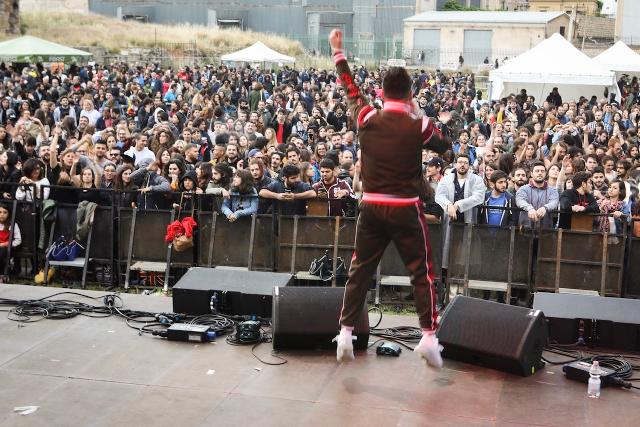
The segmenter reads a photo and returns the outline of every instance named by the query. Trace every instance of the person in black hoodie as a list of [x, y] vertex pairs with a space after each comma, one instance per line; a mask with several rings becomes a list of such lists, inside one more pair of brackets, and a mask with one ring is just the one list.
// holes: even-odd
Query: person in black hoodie
[[18, 186], [10, 184], [18, 183], [22, 175], [21, 171], [15, 167], [19, 159], [16, 153], [9, 151], [5, 151], [0, 154], [0, 195], [2, 199], [10, 200], [14, 198], [17, 187]]
[[173, 201], [173, 208], [185, 213], [191, 212], [195, 207], [195, 197], [197, 186], [197, 177], [195, 171], [187, 171], [180, 179], [179, 192], [172, 193]]
[[591, 173], [586, 171], [582, 171], [575, 174], [572, 179], [573, 188], [565, 190], [560, 196], [559, 203], [561, 213], [559, 217], [558, 228], [571, 229], [571, 218], [573, 213], [596, 213], [600, 211], [596, 200], [592, 193], [593, 187], [593, 183], [591, 179]]

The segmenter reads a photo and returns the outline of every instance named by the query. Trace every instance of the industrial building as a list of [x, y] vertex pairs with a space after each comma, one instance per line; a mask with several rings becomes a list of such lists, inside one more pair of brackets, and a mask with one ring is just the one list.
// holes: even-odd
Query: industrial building
[[170, 2], [159, 0], [89, 0], [89, 11], [103, 15], [163, 24], [194, 24], [215, 27], [235, 27], [246, 30], [279, 34], [301, 41], [310, 52], [328, 53], [327, 36], [331, 29], [337, 27], [345, 31], [345, 47], [351, 55], [363, 58], [393, 57], [401, 53], [403, 19], [415, 15], [416, 0], [207, 0], [177, 0]]
[[434, 12], [424, 12], [404, 20], [404, 56], [416, 64], [451, 69], [458, 68], [461, 56], [465, 66], [474, 67], [486, 61], [493, 64], [496, 59], [502, 61], [506, 58], [515, 56], [529, 49], [555, 33], [559, 33], [566, 37], [570, 31], [570, 18], [565, 12], [491, 12], [487, 11], [471, 12], [438, 11]]
[[623, 40], [627, 45], [634, 46], [640, 46], [640, 1], [634, 0], [617, 0], [617, 8], [615, 32], [615, 36], [616, 40]]

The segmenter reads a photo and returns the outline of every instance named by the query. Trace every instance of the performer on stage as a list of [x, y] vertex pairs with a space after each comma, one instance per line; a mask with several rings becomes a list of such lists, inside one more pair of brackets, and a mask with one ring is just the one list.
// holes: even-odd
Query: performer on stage
[[[409, 271], [414, 291], [416, 308], [423, 336], [415, 350], [434, 367], [442, 367], [441, 348], [434, 333], [437, 325], [436, 295], [428, 232], [419, 195], [424, 182], [422, 175], [421, 154], [423, 147], [443, 154], [450, 145], [437, 128], [433, 119], [427, 117], [417, 118], [413, 113], [411, 78], [403, 67], [393, 67], [386, 72], [383, 81], [384, 106], [380, 112], [367, 102], [355, 84], [342, 49], [342, 32], [334, 28], [329, 37], [339, 79], [347, 92], [349, 108], [358, 127], [361, 152], [361, 172], [363, 184], [363, 194], [356, 234], [356, 248], [353, 255], [340, 318], [341, 330], [334, 340], [337, 344], [337, 360], [354, 359], [352, 329], [366, 301], [366, 295], [378, 264], [389, 242], [394, 242], [402, 259]], [[444, 124], [450, 120], [449, 113], [441, 113], [439, 119]]]

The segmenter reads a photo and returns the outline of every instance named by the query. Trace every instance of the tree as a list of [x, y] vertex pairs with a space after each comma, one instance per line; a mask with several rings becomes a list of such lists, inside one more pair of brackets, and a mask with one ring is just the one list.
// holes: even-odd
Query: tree
[[460, 4], [457, 0], [448, 0], [444, 3], [443, 8], [443, 10], [454, 11], [462, 11], [466, 9], [465, 7]]
[[478, 11], [482, 9], [480, 9], [476, 7], [467, 7], [460, 4], [458, 0], [448, 0], [444, 3], [443, 8], [443, 10], [448, 11]]

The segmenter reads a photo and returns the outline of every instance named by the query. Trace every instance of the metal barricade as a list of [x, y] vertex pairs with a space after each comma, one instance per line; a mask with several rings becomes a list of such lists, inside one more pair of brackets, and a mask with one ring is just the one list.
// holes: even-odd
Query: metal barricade
[[274, 271], [276, 267], [277, 239], [276, 231], [274, 225], [275, 216], [269, 215], [257, 215], [255, 219], [254, 236], [252, 248], [252, 256], [250, 259], [250, 270]]
[[607, 233], [583, 232], [559, 229], [557, 230], [541, 230], [539, 239], [535, 281], [535, 286], [537, 290], [561, 292], [566, 289], [575, 292], [583, 292], [605, 296], [621, 296], [626, 235], [611, 235]]
[[623, 296], [631, 298], [640, 298], [640, 262], [638, 262], [640, 259], [640, 215], [632, 219], [631, 233], [628, 238], [628, 245], [626, 261], [625, 276], [625, 290]]
[[[103, 280], [107, 281], [106, 277], [108, 277], [108, 283], [113, 286], [117, 283], [115, 259], [116, 235], [114, 227], [115, 223], [114, 218], [114, 210], [113, 206], [98, 206], [95, 211], [92, 229], [91, 252], [89, 262], [102, 264]], [[110, 273], [107, 276], [106, 272]]]
[[[12, 221], [17, 224], [20, 230], [22, 242], [17, 248], [10, 248], [11, 252], [9, 255], [20, 268], [17, 269], [20, 275], [24, 274], [28, 277], [36, 273], [39, 260], [39, 252], [37, 248], [39, 231], [39, 216], [36, 201], [21, 201], [15, 200], [13, 203], [15, 207], [11, 209], [14, 211]], [[23, 272], [21, 265], [22, 260], [30, 262], [30, 268]]]
[[532, 232], [514, 227], [499, 227], [487, 225], [450, 223], [450, 229], [449, 262], [447, 276], [448, 282], [462, 284], [466, 295], [470, 289], [505, 292], [508, 302], [513, 286], [529, 290], [531, 282], [530, 268], [533, 255], [533, 236]]
[[[130, 270], [154, 273], [164, 273], [164, 288], [168, 289], [168, 280], [170, 269], [170, 246], [164, 242], [164, 238], [167, 225], [174, 220], [175, 211], [147, 210], [141, 211], [137, 209], [119, 208], [118, 220], [119, 261], [120, 267], [125, 264], [124, 280], [125, 288], [130, 286]], [[156, 279], [152, 273], [149, 278]]]
[[[342, 229], [341, 224], [354, 224], [354, 221], [340, 217], [308, 216], [295, 216], [279, 216], [278, 270], [292, 273], [298, 280], [315, 281], [323, 281], [318, 277], [308, 273], [311, 263], [327, 251], [333, 262], [333, 272], [337, 271], [337, 258], [341, 252], [350, 257], [345, 251], [352, 252], [353, 243], [340, 245], [340, 233], [345, 233], [345, 242], [351, 235], [355, 237], [355, 230], [349, 235], [346, 230], [350, 229], [349, 225]], [[336, 287], [338, 278], [334, 274], [331, 280], [331, 285]], [[345, 267], [349, 267], [346, 260]]]

